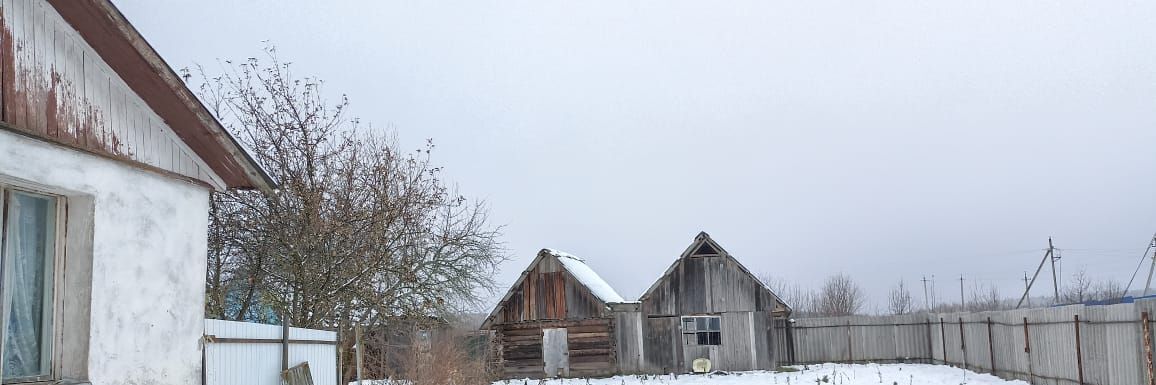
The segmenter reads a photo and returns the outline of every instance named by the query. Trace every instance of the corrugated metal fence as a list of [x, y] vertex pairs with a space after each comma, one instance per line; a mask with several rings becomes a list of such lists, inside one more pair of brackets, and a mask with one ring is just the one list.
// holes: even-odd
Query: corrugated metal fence
[[1156, 301], [1104, 306], [1073, 306], [993, 312], [798, 319], [793, 323], [777, 325], [783, 360], [799, 364], [829, 362], [931, 362], [965, 367], [974, 371], [992, 373], [1001, 377], [1026, 380], [1033, 384], [1058, 385], [1062, 384], [1121, 385], [1153, 384], [1151, 354], [1154, 344], [1151, 317], [1156, 319]]
[[[205, 323], [205, 338], [203, 375], [205, 385], [281, 385], [282, 381], [284, 340], [286, 340], [282, 326], [207, 319]], [[315, 385], [337, 385], [337, 332], [295, 328], [288, 328], [288, 367], [292, 368], [306, 362]]]

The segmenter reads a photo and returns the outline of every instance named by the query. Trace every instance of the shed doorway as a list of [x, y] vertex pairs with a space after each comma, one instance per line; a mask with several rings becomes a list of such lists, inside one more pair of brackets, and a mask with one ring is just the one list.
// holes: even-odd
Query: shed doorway
[[547, 377], [565, 377], [569, 376], [569, 371], [568, 334], [566, 328], [545, 328], [543, 332], [542, 348], [543, 354], [545, 373]]

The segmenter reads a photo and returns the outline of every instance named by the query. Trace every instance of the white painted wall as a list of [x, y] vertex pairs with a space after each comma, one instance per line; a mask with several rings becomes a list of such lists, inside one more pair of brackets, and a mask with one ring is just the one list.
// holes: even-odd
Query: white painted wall
[[[192, 385], [200, 383], [201, 349], [199, 340], [202, 334], [208, 214], [208, 188], [129, 166], [123, 163], [60, 147], [0, 129], [0, 181], [29, 183], [72, 196], [78, 201], [91, 199], [91, 213], [70, 212], [70, 222], [77, 215], [91, 215], [91, 320], [88, 337], [87, 377], [95, 385]], [[88, 257], [71, 250], [67, 261], [82, 261]], [[86, 236], [82, 233], [69, 236]]]

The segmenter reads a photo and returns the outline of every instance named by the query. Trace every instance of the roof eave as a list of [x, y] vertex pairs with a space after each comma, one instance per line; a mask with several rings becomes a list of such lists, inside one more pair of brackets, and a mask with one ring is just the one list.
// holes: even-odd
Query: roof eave
[[254, 189], [271, 192], [276, 188], [276, 183], [254, 160], [186, 86], [182, 80], [109, 0], [76, 1], [72, 0], [46, 0], [101, 56], [135, 93], [141, 96], [153, 111], [160, 115], [179, 137], [218, 174], [229, 188]]

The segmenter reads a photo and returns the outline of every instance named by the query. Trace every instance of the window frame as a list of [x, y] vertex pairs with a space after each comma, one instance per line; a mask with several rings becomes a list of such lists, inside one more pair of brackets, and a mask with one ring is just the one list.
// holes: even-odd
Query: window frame
[[[721, 315], [707, 315], [699, 315], [681, 316], [679, 326], [684, 344], [686, 346], [723, 346], [721, 330], [722, 328]], [[702, 328], [698, 328], [698, 323], [702, 319], [707, 325]], [[705, 335], [707, 343], [700, 343]], [[714, 343], [710, 343], [712, 336], [716, 338]], [[688, 324], [693, 325], [692, 329], [687, 327]]]
[[8, 217], [11, 197], [14, 192], [29, 195], [50, 198], [54, 200], [53, 214], [52, 255], [47, 257], [52, 263], [51, 272], [44, 278], [52, 280], [45, 286], [51, 288], [51, 293], [43, 298], [43, 308], [48, 310], [51, 320], [44, 325], [42, 340], [48, 342], [41, 347], [47, 357], [47, 374], [3, 380], [3, 364], [0, 360], [0, 385], [18, 384], [22, 385], [53, 384], [60, 380], [63, 354], [63, 316], [64, 266], [67, 230], [67, 196], [60, 193], [0, 179], [0, 359], [2, 359], [8, 321], [2, 300], [5, 293], [8, 280], [3, 278], [6, 274], [7, 262], [7, 248], [9, 225]]

